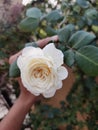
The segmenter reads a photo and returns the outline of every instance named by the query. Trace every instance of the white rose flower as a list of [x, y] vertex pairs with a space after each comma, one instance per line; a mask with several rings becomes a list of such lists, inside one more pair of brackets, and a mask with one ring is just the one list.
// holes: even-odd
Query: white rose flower
[[22, 3], [25, 7], [28, 3], [29, 4], [33, 1], [31, 0], [22, 0]]
[[19, 68], [20, 69], [22, 82], [25, 88], [33, 94], [37, 96], [41, 94], [45, 97], [48, 98], [54, 96], [56, 90], [62, 88], [62, 80], [63, 80], [68, 77], [68, 72], [66, 68], [60, 65], [64, 64], [63, 63], [63, 59], [64, 55], [63, 55], [62, 51], [56, 48], [55, 47], [53, 43], [51, 43], [47, 45], [42, 49], [33, 47], [27, 47], [23, 49], [22, 54], [18, 57], [17, 64]]

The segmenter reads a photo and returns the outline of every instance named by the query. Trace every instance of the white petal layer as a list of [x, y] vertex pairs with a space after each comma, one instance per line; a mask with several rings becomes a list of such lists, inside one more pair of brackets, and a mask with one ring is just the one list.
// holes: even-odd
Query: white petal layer
[[49, 98], [54, 96], [56, 91], [55, 87], [53, 86], [54, 87], [48, 90], [41, 94], [46, 98]]
[[24, 57], [35, 56], [33, 57], [37, 56], [35, 57], [43, 56], [43, 52], [42, 49], [33, 47], [25, 47], [22, 52], [22, 56]]
[[[39, 57], [40, 57], [40, 58], [44, 56], [42, 49], [38, 48], [30, 47], [25, 47], [22, 52], [22, 55], [19, 56], [17, 60], [17, 64], [20, 69], [25, 67], [23, 66], [30, 61], [32, 59], [36, 57], [36, 58]], [[26, 63], [26, 61], [27, 61], [27, 62]]]
[[57, 71], [58, 75], [60, 80], [63, 80], [67, 78], [68, 76], [68, 72], [66, 68], [62, 66], [60, 66]]
[[62, 82], [63, 81], [59, 80], [56, 85], [56, 89], [61, 89], [62, 87]]
[[57, 50], [53, 43], [51, 43], [49, 44], [43, 48], [43, 53], [44, 51], [45, 56], [48, 56], [46, 57], [51, 56], [53, 58], [54, 64], [56, 68], [62, 65], [63, 63], [63, 55], [62, 50], [61, 52], [58, 48]]
[[22, 82], [26, 89], [32, 93], [33, 94], [37, 96], [41, 94], [46, 98], [49, 98], [55, 95], [56, 90], [62, 88], [62, 80], [68, 77], [68, 72], [66, 68], [60, 65], [64, 64], [63, 63], [63, 54], [61, 50], [56, 49], [53, 43], [52, 43], [48, 45], [43, 49], [31, 47], [27, 47], [23, 49], [22, 54], [18, 57], [17, 62], [17, 64], [20, 69]]

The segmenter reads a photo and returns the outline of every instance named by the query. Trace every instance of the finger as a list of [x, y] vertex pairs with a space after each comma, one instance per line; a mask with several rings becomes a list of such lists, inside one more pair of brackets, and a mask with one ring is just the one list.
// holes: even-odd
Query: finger
[[56, 42], [60, 39], [59, 38], [58, 35], [54, 35], [56, 36], [52, 36], [51, 39], [52, 40]]
[[19, 55], [21, 55], [21, 52], [23, 51], [19, 51], [19, 52], [13, 55], [9, 58], [9, 64], [11, 64], [16, 60]]

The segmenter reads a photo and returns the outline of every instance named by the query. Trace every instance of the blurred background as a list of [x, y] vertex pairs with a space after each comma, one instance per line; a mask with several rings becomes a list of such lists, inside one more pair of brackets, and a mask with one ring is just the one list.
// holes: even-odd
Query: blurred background
[[[9, 57], [17, 52], [22, 49], [25, 45], [25, 43], [36, 41], [43, 38], [54, 35], [59, 35], [60, 43], [56, 43], [59, 49], [63, 50], [64, 56], [65, 65], [69, 71], [69, 75], [67, 79], [63, 81], [63, 85], [62, 89], [58, 90], [55, 95], [55, 96], [50, 99], [44, 99], [40, 102], [39, 102], [34, 106], [32, 106], [31, 110], [28, 114], [23, 124], [23, 130], [33, 130], [31, 129], [38, 130], [98, 130], [98, 82], [97, 78], [98, 72], [98, 56], [98, 52], [97, 50], [92, 53], [87, 50], [88, 54], [88, 58], [92, 58], [89, 56], [93, 55], [93, 61], [97, 64], [96, 65], [86, 62], [81, 66], [79, 60], [82, 57], [75, 61], [74, 57], [75, 57], [73, 52], [77, 51], [83, 47], [80, 44], [78, 47], [74, 48], [69, 41], [81, 43], [81, 41], [86, 45], [90, 44], [98, 49], [98, 0], [37, 0], [32, 0], [31, 4], [24, 6], [21, 0], [0, 0], [0, 120], [2, 120], [12, 106], [19, 94], [19, 86], [15, 79], [9, 77], [9, 65], [8, 61]], [[32, 12], [36, 14], [35, 18], [32, 14], [27, 14], [28, 9], [35, 7], [41, 10], [37, 12], [34, 10]], [[85, 31], [80, 34], [74, 36], [73, 34], [81, 30]], [[41, 11], [41, 16], [37, 13]], [[72, 35], [74, 40], [76, 41], [72, 40]], [[31, 19], [29, 18], [34, 17]]]

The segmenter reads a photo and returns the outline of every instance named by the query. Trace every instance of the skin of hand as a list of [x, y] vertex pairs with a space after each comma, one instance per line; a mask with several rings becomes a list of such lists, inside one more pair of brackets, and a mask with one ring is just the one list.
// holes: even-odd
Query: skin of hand
[[[0, 130], [20, 130], [25, 117], [28, 112], [32, 106], [39, 98], [39, 96], [37, 96], [37, 97], [32, 94], [28, 91], [26, 90], [21, 81], [21, 79], [19, 76], [17, 79], [19, 84], [20, 90], [20, 94], [18, 98], [8, 113], [5, 117], [1, 122], [0, 125]], [[9, 63], [12, 64], [21, 53], [21, 51], [16, 54], [10, 57]]]
[[[8, 113], [2, 121], [1, 120], [0, 126], [0, 130], [20, 130], [25, 117], [28, 112], [32, 106], [40, 97], [41, 96], [37, 96], [37, 97], [32, 94], [28, 91], [26, 89], [23, 85], [20, 77], [17, 78], [20, 88], [20, 94], [18, 98]], [[49, 37], [46, 38], [41, 40], [37, 41], [38, 46], [41, 48], [43, 48], [48, 42], [52, 41], [56, 42], [58, 41], [58, 37], [56, 34], [55, 36]], [[13, 55], [9, 58], [9, 64], [11, 64], [16, 60], [19, 55], [21, 55], [21, 53], [22, 51], [19, 52]]]

